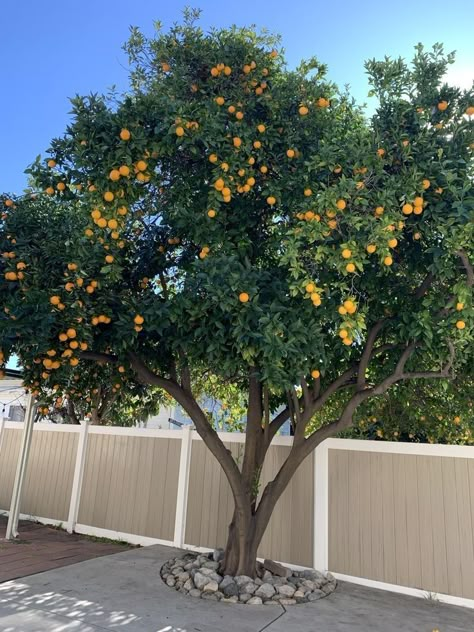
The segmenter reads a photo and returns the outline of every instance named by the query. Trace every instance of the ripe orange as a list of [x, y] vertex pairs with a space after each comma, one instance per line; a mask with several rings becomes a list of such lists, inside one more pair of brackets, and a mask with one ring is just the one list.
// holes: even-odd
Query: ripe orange
[[61, 182], [59, 182], [56, 187], [58, 191], [64, 191], [66, 187], [65, 183]]
[[119, 172], [121, 176], [127, 177], [130, 173], [130, 169], [127, 165], [123, 165], [119, 167]]
[[258, 125], [257, 126], [257, 130], [261, 133], [265, 132], [266, 128], [264, 124], [260, 124]]
[[350, 249], [346, 248], [342, 250], [342, 254], [341, 252], [343, 258], [348, 259], [352, 256], [352, 252]]
[[115, 258], [111, 255], [106, 255], [105, 259], [106, 263], [110, 264], [113, 263], [114, 259]]
[[316, 289], [314, 284], [310, 282], [311, 283], [306, 284], [305, 289], [307, 293], [313, 293], [315, 290]]
[[249, 186], [254, 186], [256, 181], [254, 177], [249, 177], [246, 182]]
[[73, 340], [69, 343], [69, 347], [72, 349], [77, 349], [79, 346], [79, 342], [75, 340]]
[[[233, 140], [233, 145], [238, 148], [239, 147], [242, 145], [242, 141], [241, 138], [237, 137], [234, 137]], [[216, 158], [217, 160], [217, 157]]]
[[464, 329], [466, 325], [464, 321], [462, 320], [458, 320], [456, 323], [456, 328], [460, 330], [462, 330]]
[[105, 228], [107, 225], [107, 221], [106, 219], [101, 217], [101, 218], [98, 219], [96, 223], [101, 228]]
[[318, 379], [320, 376], [320, 371], [316, 369], [314, 369], [313, 371], [312, 369], [311, 375], [314, 379]]
[[460, 302], [459, 301], [456, 305], [456, 310], [458, 311], [462, 311], [464, 308], [464, 303]]
[[397, 246], [398, 242], [396, 238], [392, 238], [387, 242], [389, 247], [391, 248], [395, 248]]
[[136, 164], [136, 168], [140, 171], [142, 172], [146, 170], [148, 165], [147, 164], [144, 160], [139, 160]]
[[214, 218], [216, 215], [217, 214], [215, 210], [213, 209], [209, 209], [207, 213], [207, 214], [210, 218]]
[[247, 162], [251, 165], [255, 164], [255, 159], [254, 157], [250, 157]]
[[239, 295], [239, 301], [245, 303], [249, 301], [249, 294], [245, 292], [241, 292]]
[[224, 198], [232, 196], [231, 195], [231, 191], [228, 187], [224, 187], [221, 191], [221, 195], [222, 194]]
[[104, 200], [108, 202], [112, 202], [114, 199], [114, 193], [110, 191], [106, 191], [103, 196]]
[[253, 147], [256, 149], [260, 149], [262, 145], [261, 141], [254, 141], [253, 143]]
[[402, 210], [403, 214], [408, 215], [412, 213], [413, 211], [413, 207], [410, 203], [406, 203], [402, 206]]
[[228, 108], [228, 112], [232, 114], [235, 113], [236, 109], [235, 106], [231, 105]]
[[225, 183], [223, 179], [222, 178], [218, 178], [214, 184], [214, 188], [218, 191], [222, 191], [225, 185]]
[[212, 77], [217, 77], [219, 75], [219, 71], [217, 67], [213, 67], [212, 69], [211, 67], [210, 73]]
[[75, 357], [71, 357], [69, 362], [71, 366], [77, 366], [79, 363], [79, 359]]
[[321, 298], [319, 294], [315, 292], [312, 292], [310, 296], [314, 306], [318, 306], [322, 304]]
[[353, 342], [351, 338], [347, 337], [342, 340], [342, 341], [344, 345], [348, 346], [352, 345]]
[[75, 338], [77, 334], [75, 329], [73, 328], [69, 328], [66, 332], [68, 338]]
[[347, 330], [346, 329], [342, 329], [339, 331], [339, 335], [341, 339], [347, 338], [348, 336], [349, 335]]
[[268, 172], [268, 167], [264, 165], [263, 164], [260, 168], [260, 172], [264, 174]]
[[170, 70], [170, 65], [166, 62], [162, 62], [161, 65], [163, 72], [169, 72]]
[[372, 244], [369, 244], [366, 249], [369, 254], [373, 254], [376, 250], [376, 245]]
[[385, 149], [381, 148], [377, 149], [377, 154], [379, 157], [383, 157], [384, 156], [386, 152], [385, 153]]
[[240, 111], [238, 112], [237, 112], [235, 116], [236, 116], [236, 119], [241, 120], [244, 118], [244, 113]]
[[413, 202], [414, 206], [422, 206], [423, 204], [423, 198], [420, 196], [418, 196], [414, 198]]
[[339, 199], [336, 203], [337, 208], [340, 210], [344, 210], [346, 207], [346, 203], [343, 199]]
[[301, 106], [300, 106], [298, 111], [301, 116], [303, 116], [307, 115], [309, 111], [307, 107], [303, 105]]
[[293, 149], [288, 149], [286, 152], [287, 157], [289, 158], [293, 158], [295, 155], [295, 150]]
[[448, 107], [448, 102], [444, 100], [440, 102], [439, 102], [437, 106], [438, 110], [443, 111], [445, 111]]
[[379, 216], [383, 215], [384, 211], [384, 207], [382, 206], [378, 206], [377, 208], [376, 206], [375, 213], [378, 217]]
[[351, 300], [347, 300], [343, 302], [343, 307], [346, 309], [347, 313], [352, 314], [356, 312], [357, 308], [357, 307], [353, 301]]
[[312, 194], [313, 193], [311, 188], [308, 188], [304, 189], [304, 196], [306, 197], [310, 197]]
[[422, 184], [423, 189], [425, 189], [425, 190], [429, 188], [431, 184], [429, 179], [423, 179]]
[[142, 325], [144, 322], [144, 317], [138, 314], [134, 316], [134, 323], [137, 325]]
[[47, 161], [47, 166], [51, 168], [54, 168], [56, 165], [57, 164], [55, 160], [53, 159], [51, 159]]
[[229, 76], [232, 72], [232, 67], [225, 65], [223, 71], [226, 76]]
[[415, 206], [413, 210], [413, 211], [415, 215], [419, 215], [423, 213], [423, 206]]
[[127, 141], [131, 138], [131, 134], [129, 130], [125, 128], [123, 128], [120, 133], [120, 136], [121, 140]]
[[219, 96], [215, 98], [215, 101], [218, 106], [220, 106], [224, 105], [225, 101], [225, 99], [221, 96]]
[[393, 260], [391, 256], [386, 256], [383, 261], [386, 266], [391, 266], [393, 262]]
[[465, 114], [469, 116], [473, 116], [474, 114], [474, 106], [468, 106], [466, 110], [465, 109]]
[[108, 227], [115, 230], [118, 226], [118, 224], [117, 220], [113, 219], [109, 219], [111, 220], [108, 220]]
[[356, 271], [356, 266], [352, 263], [348, 263], [346, 266], [346, 271], [350, 273], [352, 273]]
[[60, 333], [58, 337], [61, 342], [64, 342], [68, 340], [68, 337], [66, 333]]
[[95, 220], [100, 218], [101, 216], [101, 211], [97, 209], [94, 209], [91, 213], [91, 217]]
[[117, 211], [119, 215], [123, 216], [127, 214], [128, 210], [127, 207], [123, 206], [120, 206]]
[[183, 127], [181, 126], [177, 126], [175, 132], [178, 137], [182, 137], [184, 135], [185, 131]]
[[56, 295], [52, 296], [51, 296], [49, 300], [52, 305], [57, 306], [61, 301], [60, 302], [60, 297]]
[[121, 175], [120, 171], [116, 169], [114, 169], [110, 171], [109, 175], [109, 179], [113, 181], [117, 181], [120, 179]]
[[273, 196], [268, 196], [266, 202], [270, 205], [275, 205], [276, 201], [276, 198]]

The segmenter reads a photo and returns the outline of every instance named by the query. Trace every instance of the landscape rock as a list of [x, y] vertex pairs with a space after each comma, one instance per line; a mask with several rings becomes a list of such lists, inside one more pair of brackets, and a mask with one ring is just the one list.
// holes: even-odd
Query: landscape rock
[[255, 594], [257, 597], [261, 597], [263, 599], [271, 599], [275, 593], [276, 592], [274, 586], [269, 583], [263, 583], [257, 590]]
[[331, 573], [324, 574], [314, 570], [292, 571], [286, 567], [270, 560], [257, 564], [257, 576], [254, 578], [244, 575], [233, 577], [229, 575], [223, 576], [218, 573], [223, 553], [221, 548], [207, 554], [186, 553], [184, 556], [171, 559], [162, 566], [160, 573], [162, 579], [169, 587], [192, 597], [232, 604], [264, 605], [285, 607], [320, 600], [336, 589], [337, 581]]
[[265, 569], [271, 573], [271, 575], [275, 576], [285, 577], [289, 577], [292, 573], [291, 569], [269, 559], [265, 559], [263, 565]]
[[296, 591], [295, 588], [287, 584], [285, 585], [278, 586], [277, 590], [279, 594], [283, 597], [288, 598], [293, 598], [294, 595]]

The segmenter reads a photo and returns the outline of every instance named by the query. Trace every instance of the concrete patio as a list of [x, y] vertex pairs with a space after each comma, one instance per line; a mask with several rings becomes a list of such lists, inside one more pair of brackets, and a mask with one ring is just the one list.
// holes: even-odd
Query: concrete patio
[[161, 546], [152, 546], [98, 558], [21, 579], [0, 584], [0, 632], [96, 632], [106, 630], [122, 630], [126, 632], [250, 632], [363, 632], [370, 630], [385, 632], [432, 632], [435, 628], [441, 632], [472, 632], [474, 628], [474, 611], [418, 598], [404, 596], [341, 582], [335, 593], [317, 602], [285, 608], [278, 606], [246, 606], [223, 604], [186, 597], [163, 585], [158, 572], [164, 561], [177, 554], [177, 550]]

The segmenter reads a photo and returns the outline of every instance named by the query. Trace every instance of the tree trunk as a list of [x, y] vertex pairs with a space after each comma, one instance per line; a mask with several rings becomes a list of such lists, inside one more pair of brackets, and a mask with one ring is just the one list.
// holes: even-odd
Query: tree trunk
[[237, 510], [236, 509], [228, 530], [228, 536], [221, 568], [221, 572], [225, 575], [246, 575], [250, 577], [256, 577], [256, 562], [258, 545], [260, 543], [257, 537], [256, 520], [255, 515], [251, 515], [249, 519], [239, 519]]

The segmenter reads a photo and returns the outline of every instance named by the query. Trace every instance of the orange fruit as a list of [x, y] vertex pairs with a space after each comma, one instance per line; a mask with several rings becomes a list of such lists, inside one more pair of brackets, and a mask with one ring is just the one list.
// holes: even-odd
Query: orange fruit
[[413, 212], [413, 208], [412, 204], [406, 203], [402, 206], [402, 210], [403, 214], [408, 215], [412, 213]]
[[348, 263], [346, 266], [346, 271], [350, 273], [352, 273], [356, 271], [356, 266], [352, 263]]
[[223, 179], [222, 178], [218, 178], [214, 184], [214, 188], [218, 191], [222, 191], [225, 185], [225, 183]]
[[261, 133], [265, 132], [266, 128], [264, 124], [260, 124], [258, 125], [257, 126], [257, 130]]
[[56, 187], [58, 191], [64, 191], [66, 187], [65, 183], [61, 182], [59, 182]]
[[377, 149], [377, 154], [379, 157], [383, 157], [385, 154], [385, 149], [381, 148]]
[[79, 359], [74, 357], [71, 357], [69, 362], [71, 366], [77, 366], [79, 363]]
[[209, 209], [207, 213], [207, 214], [210, 218], [214, 218], [216, 215], [216, 211], [213, 209]]
[[423, 198], [420, 196], [418, 196], [414, 198], [413, 203], [414, 206], [422, 206], [423, 204]]
[[183, 127], [181, 126], [177, 126], [175, 132], [178, 137], [182, 137], [184, 135], [185, 131]]
[[64, 342], [68, 340], [68, 337], [66, 333], [60, 333], [58, 337], [61, 342]]
[[352, 300], [351, 301], [350, 299], [343, 302], [343, 307], [346, 309], [347, 313], [352, 314], [356, 312], [357, 308], [355, 304]]
[[260, 168], [260, 172], [264, 174], [268, 172], [268, 167], [264, 165], [263, 164]]
[[347, 337], [342, 340], [342, 341], [344, 345], [348, 346], [352, 345], [353, 342], [351, 338]]
[[121, 140], [127, 141], [131, 138], [131, 134], [129, 130], [125, 128], [123, 128], [120, 133], [120, 136]]
[[241, 120], [245, 117], [244, 116], [243, 112], [239, 111], [240, 112], [237, 112], [235, 116], [236, 116], [236, 119]]
[[127, 214], [128, 210], [127, 207], [123, 206], [120, 206], [117, 211], [119, 215], [123, 216]]
[[468, 106], [465, 111], [465, 114], [469, 116], [474, 116], [474, 106]]
[[130, 168], [126, 165], [122, 165], [121, 167], [120, 165], [118, 172], [119, 170], [120, 175], [124, 176], [125, 177], [129, 175], [130, 173]]
[[300, 106], [298, 111], [301, 116], [303, 116], [307, 115], [309, 111], [307, 107], [303, 105], [301, 106]]
[[316, 289], [314, 284], [310, 282], [311, 283], [306, 284], [305, 289], [307, 293], [313, 293], [315, 290]]
[[383, 261], [386, 266], [391, 266], [393, 262], [393, 260], [391, 256], [386, 256]]
[[459, 301], [456, 305], [456, 310], [458, 311], [462, 311], [464, 308], [464, 303], [460, 302]]
[[218, 68], [214, 67], [212, 69], [211, 67], [210, 73], [212, 77], [217, 77], [219, 75], [219, 71]]
[[120, 179], [121, 175], [120, 171], [116, 169], [114, 169], [110, 171], [109, 175], [109, 179], [113, 181], [117, 181]]
[[316, 369], [314, 369], [313, 371], [312, 369], [311, 375], [314, 379], [318, 379], [320, 376], [320, 371]]
[[56, 165], [57, 164], [55, 160], [53, 159], [51, 159], [47, 161], [47, 166], [51, 168], [54, 168]]
[[378, 217], [379, 216], [383, 215], [384, 211], [384, 207], [382, 206], [378, 206], [377, 208], [376, 206], [375, 213]]
[[443, 111], [445, 111], [448, 107], [448, 102], [444, 100], [440, 102], [439, 102], [437, 106], [438, 110]]
[[431, 184], [429, 179], [423, 179], [422, 184], [423, 189], [425, 189], [425, 190], [429, 188]]
[[346, 207], [346, 203], [344, 200], [340, 199], [336, 202], [336, 205], [339, 210], [344, 210]]
[[225, 99], [221, 96], [219, 96], [215, 98], [215, 101], [218, 106], [220, 106], [224, 105], [225, 101]]
[[107, 255], [105, 258], [106, 263], [110, 264], [113, 263], [114, 259], [115, 258], [111, 255]]
[[342, 250], [342, 254], [341, 252], [343, 258], [348, 259], [352, 256], [352, 252], [350, 249], [346, 248]]
[[249, 301], [249, 294], [245, 292], [241, 292], [239, 295], [239, 301], [245, 303]]
[[229, 76], [232, 72], [232, 70], [230, 66], [224, 66], [224, 67], [223, 71], [226, 76]]
[[465, 327], [466, 326], [464, 321], [462, 320], [458, 320], [456, 323], [456, 328], [460, 330], [463, 330]]
[[114, 193], [110, 191], [106, 191], [103, 196], [104, 200], [108, 202], [112, 202], [114, 199]]
[[116, 219], [110, 219], [107, 224], [110, 229], [115, 229], [118, 227], [118, 223]]
[[147, 164], [144, 160], [140, 160], [136, 163], [136, 167], [139, 171], [143, 171], [142, 172], [146, 170], [148, 165]]
[[275, 205], [276, 201], [276, 198], [273, 196], [268, 196], [266, 200], [269, 205]]
[[423, 210], [423, 207], [421, 206], [415, 206], [413, 210], [413, 211], [415, 215], [419, 215], [422, 214]]
[[376, 245], [372, 244], [369, 244], [366, 249], [369, 254], [373, 254], [376, 250]]
[[389, 247], [391, 248], [395, 248], [397, 246], [398, 242], [396, 238], [392, 238], [387, 242]]
[[101, 216], [101, 214], [100, 210], [96, 209], [94, 209], [91, 213], [91, 217], [96, 220], [97, 218], [98, 220]]
[[260, 149], [262, 145], [263, 144], [259, 141], [254, 141], [253, 143], [253, 147], [256, 149]]
[[237, 137], [234, 137], [233, 140], [233, 145], [238, 148], [239, 147], [242, 145], [242, 141], [241, 138]]
[[141, 315], [137, 314], [134, 318], [134, 322], [136, 325], [140, 325], [144, 323], [144, 319]]
[[51, 304], [55, 306], [58, 305], [61, 301], [59, 296], [53, 295], [55, 296], [51, 296], [49, 300]]
[[288, 149], [286, 152], [287, 157], [289, 158], [293, 158], [295, 155], [295, 150], [293, 149]]
[[107, 225], [107, 221], [106, 219], [102, 217], [97, 220], [97, 225], [101, 228], [105, 228]]
[[347, 330], [346, 329], [342, 329], [339, 331], [339, 335], [341, 339], [347, 338], [348, 336], [349, 335]]
[[77, 349], [79, 346], [79, 342], [75, 340], [73, 340], [69, 343], [69, 347], [72, 349]]
[[306, 197], [310, 197], [312, 194], [313, 193], [311, 188], [308, 188], [304, 189], [304, 196]]

